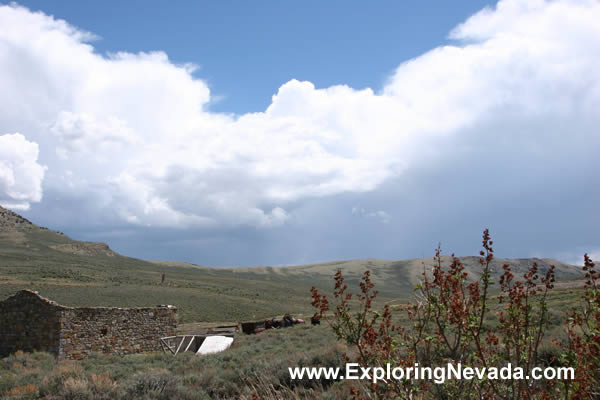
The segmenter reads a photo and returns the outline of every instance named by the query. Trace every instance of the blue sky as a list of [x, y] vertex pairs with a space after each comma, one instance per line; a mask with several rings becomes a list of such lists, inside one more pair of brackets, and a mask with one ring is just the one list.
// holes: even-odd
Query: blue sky
[[600, 62], [600, 4], [593, 0], [501, 0], [498, 4], [479, 1], [445, 2], [228, 2], [109, 2], [63, 2], [29, 1], [0, 5], [0, 122], [0, 204], [16, 210], [38, 224], [60, 230], [77, 239], [103, 241], [122, 254], [141, 258], [179, 260], [213, 266], [282, 265], [367, 257], [394, 259], [430, 256], [439, 241], [448, 253], [477, 255], [482, 229], [489, 227], [501, 257], [551, 257], [578, 263], [584, 251], [600, 256], [597, 228], [600, 224], [598, 172], [600, 81], [597, 66]]
[[494, 2], [469, 0], [453, 3], [433, 1], [409, 2], [386, 1], [373, 4], [356, 1], [309, 1], [297, 2], [263, 1], [252, 2], [244, 1], [185, 1], [173, 3], [135, 0], [122, 2], [70, 1], [55, 2], [41, 1], [23, 1], [19, 3], [33, 10], [40, 10], [100, 36], [99, 40], [93, 43], [97, 51], [102, 53], [124, 51], [133, 52], [162, 50], [176, 63], [196, 63], [200, 68], [194, 75], [206, 81], [216, 97], [210, 108], [216, 111], [238, 113], [262, 111], [270, 104], [272, 96], [282, 84], [293, 78], [311, 81], [318, 87], [346, 84], [357, 89], [368, 87], [378, 91], [398, 64], [446, 42], [448, 32], [466, 17]]

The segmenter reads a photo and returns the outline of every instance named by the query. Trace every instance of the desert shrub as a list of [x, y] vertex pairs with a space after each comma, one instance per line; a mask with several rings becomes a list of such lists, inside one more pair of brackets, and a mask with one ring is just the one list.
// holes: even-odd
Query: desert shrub
[[118, 397], [119, 389], [118, 385], [111, 377], [110, 372], [106, 372], [99, 375], [93, 374], [89, 375], [88, 380], [88, 385], [90, 390], [93, 395], [93, 400], [109, 400], [114, 399]]
[[181, 400], [207, 400], [212, 398], [201, 388], [195, 387], [191, 387], [183, 384], [179, 384], [175, 389], [175, 395], [174, 399]]
[[68, 361], [61, 361], [54, 370], [50, 371], [42, 380], [40, 391], [40, 395], [47, 400], [59, 399], [74, 400], [108, 400], [118, 398], [119, 394], [119, 385], [113, 380], [108, 372], [100, 375], [93, 374], [87, 375], [82, 367], [78, 362]]
[[575, 383], [565, 382], [567, 390], [572, 392], [574, 400], [592, 399], [596, 400], [600, 398], [600, 271], [596, 270], [596, 265], [586, 253], [584, 259], [584, 269], [586, 281], [585, 286], [585, 292], [582, 298], [582, 306], [578, 309], [570, 310], [568, 324], [568, 339], [567, 346], [568, 350], [563, 357], [564, 363], [576, 368]]
[[18, 351], [3, 359], [0, 365], [3, 369], [8, 370], [20, 368], [27, 369], [36, 368], [46, 370], [52, 369], [57, 364], [56, 358], [52, 355], [48, 353], [42, 352], [25, 353], [21, 351]]
[[16, 386], [12, 388], [6, 392], [6, 397], [13, 399], [25, 400], [28, 399], [34, 399], [38, 398], [39, 392], [39, 387], [35, 385], [31, 384], [27, 384], [22, 386]]
[[19, 351], [5, 358], [0, 361], [0, 399], [5, 397], [15, 399], [20, 398], [24, 399], [31, 398], [37, 398], [38, 395], [40, 382], [43, 376], [56, 365], [56, 360], [51, 354], [37, 352], [31, 353], [24, 353]]
[[177, 378], [167, 371], [165, 370], [152, 370], [135, 374], [127, 384], [126, 383], [125, 390], [126, 398], [147, 399], [175, 399], [177, 390], [178, 383]]
[[[87, 380], [82, 367], [77, 362], [71, 361], [61, 361], [53, 370], [42, 379], [40, 390], [40, 395], [45, 396], [53, 396], [61, 394], [65, 394], [67, 396], [77, 393], [82, 392], [80, 387], [82, 382], [86, 382], [87, 386]], [[76, 397], [68, 397], [71, 398], [78, 398]]]
[[15, 387], [19, 386], [17, 383], [17, 378], [14, 374], [10, 374], [3, 372], [5, 373], [0, 373], [0, 396], [4, 394], [6, 394], [12, 389]]
[[87, 379], [84, 377], [68, 377], [63, 381], [61, 386], [58, 390], [54, 398], [58, 398], [66, 400], [90, 400], [94, 397], [89, 387]]

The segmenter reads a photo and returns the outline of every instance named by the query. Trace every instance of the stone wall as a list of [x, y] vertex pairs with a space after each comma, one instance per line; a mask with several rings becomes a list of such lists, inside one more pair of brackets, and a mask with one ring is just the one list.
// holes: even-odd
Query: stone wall
[[83, 359], [92, 352], [108, 353], [121, 355], [135, 353], [161, 350], [159, 337], [175, 335], [176, 325], [176, 307], [162, 306], [150, 308], [72, 308], [59, 305], [40, 296], [36, 292], [24, 290], [0, 303], [0, 356], [5, 356], [18, 350], [27, 351], [46, 351], [56, 355], [62, 359]]
[[59, 358], [81, 359], [85, 357], [92, 352], [99, 352], [125, 355], [135, 353], [161, 350], [159, 337], [175, 335], [176, 322], [175, 317], [175, 308], [158, 307], [156, 308], [133, 308], [129, 309], [113, 308], [79, 308], [66, 310], [62, 312], [60, 320], [61, 325]]
[[60, 314], [62, 307], [55, 303], [42, 298], [33, 291], [24, 290], [0, 303], [0, 357], [4, 357], [18, 350], [27, 352], [38, 351], [43, 351], [58, 355], [59, 347]]

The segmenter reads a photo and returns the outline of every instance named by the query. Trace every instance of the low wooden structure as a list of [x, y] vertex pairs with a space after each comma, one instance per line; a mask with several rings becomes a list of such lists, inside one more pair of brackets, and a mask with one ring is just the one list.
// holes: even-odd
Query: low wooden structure
[[282, 318], [275, 318], [257, 321], [249, 321], [240, 323], [242, 332], [246, 334], [253, 334], [260, 333], [268, 329], [274, 329], [291, 327], [297, 324], [306, 322], [303, 319], [295, 318], [287, 314]]

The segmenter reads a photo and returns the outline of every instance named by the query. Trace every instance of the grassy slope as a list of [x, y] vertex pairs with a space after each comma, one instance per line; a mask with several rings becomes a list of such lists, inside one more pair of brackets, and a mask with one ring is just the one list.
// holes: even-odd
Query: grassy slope
[[[267, 317], [288, 312], [307, 315], [311, 313], [309, 288], [314, 285], [322, 290], [332, 288], [332, 277], [337, 269], [342, 269], [350, 285], [356, 285], [365, 268], [371, 270], [382, 301], [403, 301], [409, 298], [423, 268], [430, 268], [431, 259], [419, 260], [389, 261], [376, 259], [343, 261], [293, 267], [263, 267], [226, 269], [201, 267], [177, 262], [150, 262], [118, 255], [101, 245], [75, 241], [59, 233], [27, 223], [12, 224], [0, 224], [0, 300], [24, 288], [36, 290], [42, 295], [65, 305], [78, 306], [116, 306], [127, 307], [172, 304], [179, 307], [181, 322], [200, 321], [236, 321]], [[581, 276], [574, 267], [551, 260], [538, 260], [542, 271], [552, 262], [558, 266], [558, 276], [563, 279], [574, 279]], [[497, 271], [504, 262], [509, 262], [518, 270], [525, 270], [532, 260], [508, 260], [498, 259], [493, 266]], [[478, 271], [477, 257], [464, 257], [467, 271]], [[161, 277], [164, 272], [166, 276], [165, 284], [161, 284]]]

